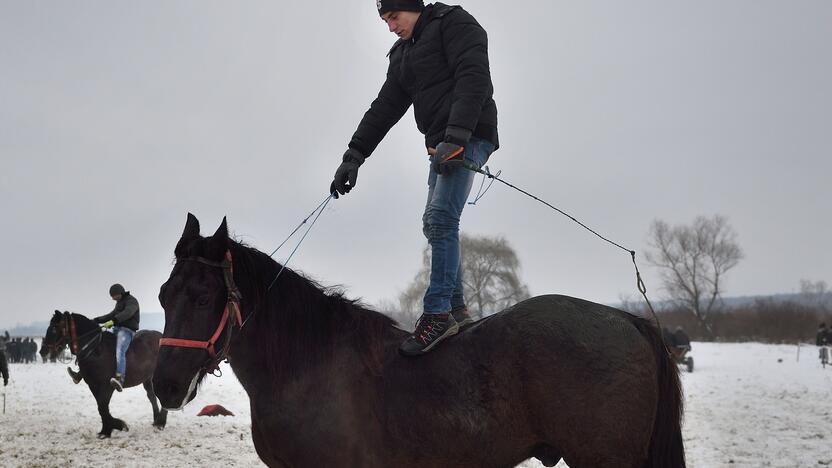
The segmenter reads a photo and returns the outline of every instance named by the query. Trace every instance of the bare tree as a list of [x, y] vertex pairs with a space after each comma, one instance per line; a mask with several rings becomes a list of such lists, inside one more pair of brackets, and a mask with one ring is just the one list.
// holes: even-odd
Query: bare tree
[[519, 278], [519, 272], [520, 264], [516, 254], [504, 238], [475, 237], [463, 234], [461, 237], [463, 269], [463, 280], [466, 302], [477, 313], [481, 316], [489, 315], [500, 311], [530, 296], [528, 288]]
[[736, 239], [736, 234], [723, 216], [716, 215], [710, 218], [698, 216], [691, 225], [670, 226], [665, 222], [658, 220], [654, 221], [650, 230], [650, 246], [652, 250], [646, 254], [650, 263], [660, 268], [664, 287], [673, 301], [692, 312], [709, 333], [713, 333], [709, 319], [710, 314], [719, 306], [723, 287], [724, 275], [744, 257]]
[[830, 291], [826, 282], [822, 280], [814, 281], [806, 279], [800, 279], [800, 293], [804, 301], [809, 305], [825, 309], [832, 307], [832, 291]]
[[[466, 303], [475, 315], [486, 316], [504, 309], [513, 304], [529, 297], [528, 287], [522, 283], [519, 277], [520, 264], [516, 254], [504, 238], [476, 237], [461, 233], [460, 239], [463, 270], [463, 284]], [[423, 252], [422, 267], [411, 283], [399, 296], [399, 313], [396, 318], [404, 324], [411, 324], [422, 313], [422, 300], [429, 282], [430, 260], [430, 247], [426, 246]]]

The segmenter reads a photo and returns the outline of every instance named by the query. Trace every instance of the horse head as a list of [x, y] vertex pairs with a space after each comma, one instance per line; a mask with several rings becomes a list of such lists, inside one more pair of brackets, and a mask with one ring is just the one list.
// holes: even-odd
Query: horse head
[[68, 344], [71, 338], [68, 331], [67, 318], [67, 313], [62, 313], [56, 309], [42, 341], [42, 346], [49, 351], [50, 357], [56, 357], [62, 348]]
[[175, 249], [176, 262], [168, 280], [160, 287], [159, 300], [165, 314], [165, 326], [153, 381], [154, 388], [157, 396], [165, 409], [181, 409], [196, 396], [198, 385], [208, 372], [212, 372], [227, 353], [233, 326], [240, 326], [239, 305], [239, 296], [234, 285], [231, 271], [230, 242], [225, 218], [212, 237], [201, 237], [198, 218], [189, 213], [185, 227]]

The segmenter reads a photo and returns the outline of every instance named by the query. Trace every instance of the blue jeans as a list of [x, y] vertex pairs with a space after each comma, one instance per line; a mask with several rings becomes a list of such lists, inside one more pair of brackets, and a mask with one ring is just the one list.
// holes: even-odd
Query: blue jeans
[[122, 376], [125, 376], [126, 368], [126, 354], [130, 344], [135, 334], [134, 331], [126, 327], [114, 327], [114, 331], [116, 334], [116, 372]]
[[[464, 168], [458, 168], [449, 175], [439, 175], [430, 169], [428, 181], [428, 195], [423, 220], [423, 232], [431, 246], [431, 268], [429, 285], [424, 297], [423, 304], [425, 313], [444, 313], [464, 307], [462, 264], [460, 256], [459, 233], [460, 218], [471, 190], [476, 173]], [[465, 148], [464, 155], [465, 161], [481, 168], [494, 150], [494, 144], [472, 136]]]

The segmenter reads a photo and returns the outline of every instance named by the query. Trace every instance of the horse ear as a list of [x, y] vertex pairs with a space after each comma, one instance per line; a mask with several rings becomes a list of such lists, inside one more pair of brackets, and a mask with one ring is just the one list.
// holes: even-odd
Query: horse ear
[[193, 239], [198, 237], [200, 233], [200, 227], [198, 219], [194, 215], [189, 212], [187, 216], [187, 220], [181, 238], [183, 240], [188, 240]]
[[225, 245], [228, 240], [228, 234], [227, 221], [225, 216], [220, 225], [216, 231], [213, 236], [213, 240], [221, 242]]
[[61, 314], [61, 312], [60, 311], [56, 309], [54, 312], [54, 316], [60, 316]]

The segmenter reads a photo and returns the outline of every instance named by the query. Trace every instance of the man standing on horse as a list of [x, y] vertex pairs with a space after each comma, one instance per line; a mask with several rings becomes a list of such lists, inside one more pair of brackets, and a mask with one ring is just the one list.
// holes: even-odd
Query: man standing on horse
[[490, 74], [486, 32], [469, 13], [460, 7], [436, 3], [425, 6], [422, 0], [376, 0], [378, 13], [391, 31], [399, 37], [388, 54], [389, 62], [386, 78], [377, 97], [363, 117], [350, 141], [330, 188], [336, 197], [348, 193], [356, 184], [358, 169], [412, 104], [418, 129], [425, 135], [425, 144], [430, 156], [427, 202], [423, 217], [423, 231], [431, 247], [431, 266], [429, 286], [424, 296], [423, 312], [414, 331], [400, 346], [400, 352], [407, 356], [416, 356], [429, 351], [442, 340], [458, 332], [459, 327], [473, 321], [464, 302], [459, 239], [459, 222], [476, 174], [462, 166], [482, 167], [498, 146], [497, 113]]
[[119, 284], [115, 284], [110, 287], [109, 294], [116, 303], [115, 308], [110, 313], [93, 319], [97, 323], [101, 323], [106, 328], [113, 328], [117, 338], [116, 345], [116, 374], [110, 381], [111, 385], [119, 392], [123, 391], [126, 369], [126, 353], [135, 334], [139, 327], [140, 313], [139, 304], [136, 298], [134, 297]]

